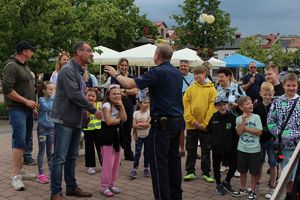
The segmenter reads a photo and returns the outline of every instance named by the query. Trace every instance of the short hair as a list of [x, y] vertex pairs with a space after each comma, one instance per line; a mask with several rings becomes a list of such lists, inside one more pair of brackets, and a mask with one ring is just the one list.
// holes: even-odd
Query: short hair
[[256, 62], [255, 61], [251, 61], [248, 65], [249, 68], [252, 64], [254, 64], [256, 65]]
[[187, 60], [180, 60], [180, 63], [185, 63], [189, 64], [190, 62]]
[[159, 55], [162, 60], [171, 60], [173, 54], [173, 50], [171, 46], [167, 44], [162, 44], [158, 46], [156, 50], [157, 54]]
[[267, 70], [271, 70], [277, 74], [279, 74], [279, 72], [278, 68], [275, 64], [271, 63], [272, 64], [268, 64], [265, 68], [264, 70], [267, 71]]
[[219, 71], [218, 69], [217, 74], [221, 74], [224, 73], [226, 77], [227, 76], [232, 76], [232, 73], [230, 69], [225, 67], [221, 68], [219, 68]]
[[244, 103], [248, 101], [252, 101], [250, 97], [248, 96], [242, 96], [238, 99], [237, 103], [239, 107], [243, 106]]
[[205, 73], [207, 74], [207, 70], [205, 66], [203, 65], [199, 65], [201, 66], [197, 66], [193, 68], [192, 72], [196, 74], [200, 74]]
[[292, 73], [288, 73], [284, 76], [283, 83], [284, 84], [288, 81], [296, 81], [298, 84], [298, 79], [299, 79], [297, 75], [298, 74]]
[[83, 48], [84, 44], [86, 44], [88, 43], [84, 41], [80, 41], [76, 43], [73, 50], [73, 56], [76, 56], [77, 55], [77, 51]]
[[209, 62], [205, 61], [205, 63], [204, 61], [202, 65], [207, 69], [207, 73], [208, 71], [209, 73], [212, 68], [212, 66]]
[[126, 64], [129, 64], [129, 62], [127, 58], [120, 58], [118, 62], [117, 68], [118, 67], [124, 62], [124, 61], [128, 63]]
[[265, 90], [263, 91], [267, 91], [274, 92], [274, 88], [273, 84], [272, 84], [269, 82], [263, 82], [260, 88], [260, 91]]

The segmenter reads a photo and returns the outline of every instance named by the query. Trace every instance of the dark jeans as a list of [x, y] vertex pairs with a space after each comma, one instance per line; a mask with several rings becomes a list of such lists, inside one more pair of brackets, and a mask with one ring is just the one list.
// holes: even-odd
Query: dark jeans
[[124, 150], [124, 155], [125, 159], [133, 159], [134, 157], [133, 151], [132, 151], [131, 147], [131, 143], [132, 139], [131, 138], [131, 133], [133, 117], [133, 106], [131, 102], [127, 102], [126, 100], [123, 100], [124, 105], [127, 116], [127, 120], [123, 123], [122, 124], [120, 128], [120, 139], [121, 145]]
[[75, 175], [76, 160], [78, 156], [79, 149], [79, 145], [81, 133], [81, 129], [67, 126], [60, 124], [55, 124], [54, 130], [55, 134], [54, 146], [54, 150], [52, 166], [51, 175], [51, 194], [57, 194], [61, 193], [62, 189], [61, 184], [62, 186], [62, 171], [64, 165], [64, 177], [66, 184], [66, 191], [74, 190], [77, 186]]
[[144, 147], [144, 168], [148, 168], [149, 166], [148, 149], [148, 137], [144, 137], [146, 138], [138, 138], [136, 141], [135, 146], [135, 150], [134, 163], [133, 168], [137, 169], [139, 165], [139, 161], [141, 154], [143, 145]]
[[225, 162], [228, 163], [229, 168], [225, 181], [230, 183], [231, 179], [234, 175], [235, 172], [237, 168], [237, 152], [235, 149], [234, 151], [226, 153], [227, 154], [217, 153], [213, 151], [212, 153], [214, 177], [216, 181], [217, 185], [221, 183], [221, 179], [220, 168], [221, 162]]
[[42, 126], [39, 125], [37, 129], [38, 143], [38, 149], [39, 147], [37, 159], [39, 175], [44, 174], [43, 166], [43, 162], [45, 151], [46, 150], [48, 165], [49, 172], [51, 170], [52, 164], [53, 143], [53, 129], [51, 128], [46, 128]]
[[181, 122], [182, 118], [173, 118], [169, 120], [163, 125], [157, 120], [152, 118], [152, 125], [149, 134], [148, 138], [149, 146], [149, 157], [151, 173], [154, 196], [156, 200], [181, 200], [182, 198], [181, 179], [182, 181], [181, 166], [181, 159], [179, 153], [179, 144], [180, 132], [182, 128]]
[[194, 173], [195, 173], [195, 167], [197, 155], [198, 140], [200, 140], [201, 148], [201, 168], [203, 175], [209, 175], [211, 168], [210, 148], [208, 142], [208, 133], [206, 132], [201, 131], [197, 130], [187, 130], [186, 145], [187, 155], [186, 164], [186, 168], [187, 174]]
[[85, 152], [85, 166], [88, 167], [94, 167], [96, 166], [95, 155], [95, 149], [96, 147], [97, 156], [98, 154], [99, 163], [102, 164], [101, 154], [100, 151], [101, 151], [100, 146], [100, 138], [101, 130], [99, 129], [95, 129], [97, 130], [86, 130], [82, 131], [84, 132]]

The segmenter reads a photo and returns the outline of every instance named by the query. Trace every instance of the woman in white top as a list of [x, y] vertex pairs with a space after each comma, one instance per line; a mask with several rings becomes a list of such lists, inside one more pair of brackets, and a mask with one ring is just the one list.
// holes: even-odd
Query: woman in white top
[[59, 53], [57, 62], [55, 67], [55, 71], [52, 74], [50, 80], [50, 82], [54, 84], [55, 85], [56, 85], [57, 77], [57, 76], [59, 72], [62, 67], [63, 66], [67, 63], [69, 62], [70, 58], [70, 56], [68, 52], [64, 51], [63, 51]]

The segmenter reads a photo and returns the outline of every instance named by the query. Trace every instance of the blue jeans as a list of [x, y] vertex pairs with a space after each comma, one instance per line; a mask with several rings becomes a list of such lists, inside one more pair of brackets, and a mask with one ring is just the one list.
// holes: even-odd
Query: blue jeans
[[54, 131], [55, 135], [54, 136], [54, 149], [52, 165], [51, 174], [51, 194], [60, 194], [62, 190], [62, 171], [64, 165], [64, 177], [66, 184], [66, 191], [74, 190], [77, 186], [75, 175], [76, 160], [78, 156], [79, 149], [79, 145], [81, 133], [81, 129], [79, 128], [71, 127], [60, 124], [55, 124]]
[[12, 134], [12, 148], [20, 149], [24, 149], [24, 158], [31, 158], [32, 148], [33, 147], [32, 140], [33, 119], [33, 111], [29, 109], [24, 109], [20, 108], [18, 109], [13, 109], [8, 111], [10, 124], [12, 128], [13, 133]]
[[44, 174], [43, 165], [43, 160], [45, 152], [46, 149], [46, 151], [48, 164], [49, 170], [51, 170], [52, 162], [53, 144], [53, 128], [47, 128], [43, 126], [39, 125], [37, 129], [38, 143], [38, 147], [39, 147], [37, 159], [38, 169], [39, 175]]
[[268, 163], [270, 167], [276, 167], [277, 165], [275, 157], [275, 153], [273, 147], [274, 143], [275, 142], [271, 140], [266, 142], [263, 142], [259, 143], [261, 144], [261, 163], [263, 164], [265, 161], [265, 157], [267, 152], [268, 158]]
[[139, 160], [141, 155], [143, 144], [144, 146], [144, 168], [148, 168], [149, 166], [148, 149], [148, 137], [144, 137], [146, 138], [137, 138], [135, 146], [135, 150], [134, 163], [133, 168], [137, 169], [139, 165]]

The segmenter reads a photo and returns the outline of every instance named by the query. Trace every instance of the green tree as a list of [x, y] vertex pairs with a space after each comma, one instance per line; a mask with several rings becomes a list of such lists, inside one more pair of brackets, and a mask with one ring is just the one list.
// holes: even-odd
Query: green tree
[[[178, 25], [175, 29], [180, 38], [179, 42], [179, 46], [192, 45], [196, 48], [208, 48], [214, 50], [219, 46], [223, 45], [227, 42], [232, 42], [234, 37], [234, 33], [236, 32], [236, 28], [230, 28], [230, 15], [227, 13], [219, 9], [220, 1], [218, 0], [208, 0], [210, 1], [202, 0], [185, 0], [183, 5], [178, 5], [182, 9], [183, 15], [172, 15]], [[206, 23], [200, 23], [198, 19], [202, 13], [213, 15], [215, 19], [214, 23], [210, 24]]]

